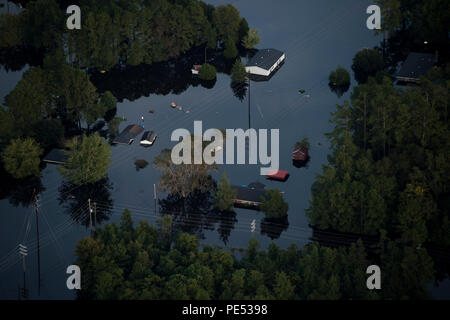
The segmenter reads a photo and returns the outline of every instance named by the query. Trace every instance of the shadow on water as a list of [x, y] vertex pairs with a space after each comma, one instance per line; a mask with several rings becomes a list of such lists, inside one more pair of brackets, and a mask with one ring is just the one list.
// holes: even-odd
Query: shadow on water
[[159, 211], [161, 215], [170, 215], [173, 219], [173, 230], [185, 232], [197, 235], [199, 238], [204, 239], [204, 230], [214, 230], [214, 224], [216, 220], [215, 214], [210, 211], [211, 210], [210, 193], [203, 193], [198, 191], [184, 199], [177, 195], [170, 194], [164, 199], [159, 201], [160, 209]]
[[185, 232], [195, 235], [201, 239], [205, 239], [204, 230], [212, 231], [215, 230], [215, 224], [219, 223], [217, 230], [222, 241], [226, 245], [229, 237], [237, 221], [235, 212], [219, 212], [212, 207], [212, 201], [211, 192], [204, 193], [197, 191], [183, 200], [180, 196], [170, 194], [164, 199], [158, 201], [160, 207], [159, 211], [160, 215], [170, 215], [173, 219], [173, 230]]
[[[111, 70], [102, 74], [98, 70], [91, 72], [90, 77], [92, 82], [97, 88], [99, 92], [111, 91], [114, 96], [121, 102], [125, 99], [133, 101], [143, 96], [147, 97], [151, 94], [163, 95], [174, 94], [179, 94], [185, 91], [191, 86], [196, 87], [200, 85], [209, 89], [215, 87], [216, 79], [209, 81], [204, 81], [191, 73], [191, 69], [194, 64], [200, 64], [204, 63], [204, 47], [199, 47], [190, 50], [189, 52], [178, 58], [164, 62], [154, 63], [151, 65], [142, 64], [138, 66], [117, 66]], [[218, 73], [230, 74], [234, 59], [226, 60], [220, 50], [208, 50], [207, 57], [207, 62], [213, 65], [216, 69]]]
[[58, 200], [60, 205], [62, 205], [66, 213], [70, 215], [74, 221], [87, 227], [90, 225], [90, 219], [88, 203], [91, 198], [91, 207], [93, 211], [92, 216], [92, 224], [94, 225], [107, 221], [112, 213], [113, 203], [111, 196], [112, 184], [107, 177], [92, 184], [79, 186], [73, 185], [72, 183], [64, 182], [59, 189], [59, 196]]
[[280, 219], [272, 218], [264, 218], [261, 222], [261, 235], [266, 235], [272, 239], [270, 240], [278, 239], [283, 231], [286, 231], [289, 225], [288, 219], [287, 216], [285, 217]]
[[231, 82], [230, 86], [233, 92], [233, 95], [237, 98], [242, 102], [246, 96], [247, 92], [248, 84], [247, 82]]
[[350, 83], [347, 83], [349, 84], [338, 86], [340, 85], [334, 85], [331, 83], [328, 84], [328, 85], [331, 91], [335, 93], [339, 99], [345, 92], [347, 92], [350, 87]]
[[33, 196], [34, 192], [39, 193], [45, 190], [45, 189], [40, 178], [33, 176], [25, 179], [17, 180], [13, 178], [2, 169], [0, 169], [0, 179], [2, 182], [0, 185], [0, 200], [7, 198], [12, 205], [16, 207], [20, 206], [28, 207], [33, 204]]
[[301, 168], [305, 167], [308, 168], [308, 165], [310, 160], [310, 156], [308, 154], [308, 158], [307, 156], [306, 160], [292, 160], [292, 165], [297, 168]]
[[10, 47], [6, 48], [0, 48], [0, 65], [8, 72], [12, 71], [13, 72], [22, 70], [26, 65], [35, 66], [42, 64], [44, 53], [42, 50], [38, 50], [33, 48], [19, 47]]

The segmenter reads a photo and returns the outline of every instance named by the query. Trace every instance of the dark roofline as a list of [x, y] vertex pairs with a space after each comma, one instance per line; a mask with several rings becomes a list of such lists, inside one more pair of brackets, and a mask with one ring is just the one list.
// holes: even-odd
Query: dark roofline
[[284, 52], [281, 51], [276, 49], [270, 48], [266, 49], [262, 49], [257, 52], [256, 53], [248, 62], [246, 66], [247, 67], [259, 67], [263, 69], [268, 70], [279, 60], [284, 53]]

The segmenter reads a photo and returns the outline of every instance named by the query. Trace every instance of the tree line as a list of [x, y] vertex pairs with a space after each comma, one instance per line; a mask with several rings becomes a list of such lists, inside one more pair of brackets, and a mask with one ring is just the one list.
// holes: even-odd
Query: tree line
[[[112, 223], [96, 229], [92, 236], [79, 241], [76, 247], [77, 264], [83, 270], [81, 289], [78, 294], [78, 299], [310, 299], [416, 299], [428, 297], [425, 284], [432, 279], [432, 264], [424, 249], [417, 250], [411, 247], [403, 247], [392, 241], [380, 241], [381, 258], [377, 260], [369, 256], [360, 240], [347, 248], [328, 248], [312, 243], [300, 249], [293, 243], [286, 249], [282, 249], [272, 242], [266, 250], [259, 250], [258, 241], [252, 238], [240, 259], [223, 249], [206, 245], [201, 250], [197, 236], [172, 231], [172, 217], [165, 216], [159, 220], [158, 227], [142, 222], [134, 228], [130, 210], [125, 210], [119, 225]], [[375, 262], [383, 269], [381, 290], [368, 290], [366, 268]]]
[[48, 52], [60, 48], [64, 49], [69, 62], [81, 68], [94, 68], [98, 70], [108, 70], [117, 65], [138, 65], [142, 63], [149, 64], [168, 60], [179, 56], [195, 46], [205, 46], [209, 49], [223, 48], [225, 56], [229, 59], [237, 57], [239, 45], [251, 47], [258, 42], [256, 30], [250, 31], [246, 20], [240, 17], [239, 11], [233, 5], [223, 5], [215, 7], [202, 1], [190, 0], [160, 0], [156, 1], [140, 0], [121, 1], [115, 0], [96, 1], [92, 0], [83, 0], [79, 2], [82, 14], [81, 30], [68, 30], [65, 26], [66, 19], [65, 8], [60, 8], [55, 0], [40, 0], [31, 3], [19, 15], [5, 14], [0, 17], [0, 42], [4, 47], [27, 46], [44, 49]]
[[418, 86], [404, 88], [395, 87], [390, 79], [386, 77], [378, 81], [374, 78], [369, 78], [368, 82], [355, 87], [351, 96], [351, 101], [338, 105], [331, 121], [335, 126], [334, 130], [328, 135], [332, 148], [329, 164], [325, 166], [312, 187], [313, 194], [310, 207], [307, 213], [313, 224], [321, 228], [330, 228], [342, 231], [369, 234], [379, 234], [385, 232], [391, 237], [399, 236], [403, 242], [413, 245], [418, 245], [428, 241], [450, 245], [449, 187], [450, 167], [450, 131], [448, 115], [448, 102], [450, 98], [449, 65], [445, 70], [437, 68], [432, 69], [427, 78], [422, 77]]

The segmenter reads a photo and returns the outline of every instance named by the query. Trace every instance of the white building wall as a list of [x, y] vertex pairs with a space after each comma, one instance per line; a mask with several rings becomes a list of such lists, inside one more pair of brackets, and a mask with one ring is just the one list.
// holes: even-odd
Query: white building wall
[[251, 74], [266, 76], [270, 75], [270, 71], [268, 70], [266, 70], [256, 66], [252, 66], [248, 67], [245, 67], [247, 73], [248, 71]]
[[251, 74], [266, 76], [269, 76], [285, 59], [285, 54], [283, 54], [275, 64], [268, 70], [262, 68], [257, 66], [251, 66], [245, 67], [247, 73], [248, 72]]

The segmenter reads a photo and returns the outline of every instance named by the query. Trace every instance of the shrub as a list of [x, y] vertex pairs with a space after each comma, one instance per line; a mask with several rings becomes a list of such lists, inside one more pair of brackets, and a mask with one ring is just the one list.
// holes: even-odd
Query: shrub
[[214, 80], [216, 77], [216, 69], [211, 65], [207, 63], [205, 63], [200, 69], [199, 74], [199, 78], [203, 80]]

